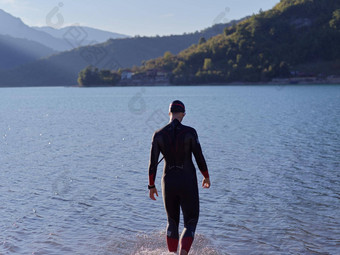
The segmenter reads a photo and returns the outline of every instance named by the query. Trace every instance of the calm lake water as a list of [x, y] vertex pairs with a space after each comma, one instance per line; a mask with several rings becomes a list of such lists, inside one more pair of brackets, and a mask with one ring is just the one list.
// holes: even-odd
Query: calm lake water
[[[0, 88], [0, 254], [156, 254], [167, 254], [165, 239], [166, 218], [161, 195], [156, 202], [149, 199], [147, 188], [148, 180], [147, 171], [151, 138], [154, 131], [168, 122], [167, 112], [169, 103], [176, 98], [186, 103], [187, 115], [182, 123], [195, 127], [198, 133], [211, 175], [212, 187], [208, 190], [200, 189], [201, 210], [197, 233], [191, 254], [340, 254], [340, 86], [280, 86], [178, 87], [88, 88]], [[156, 184], [160, 188], [163, 163], [158, 168]], [[199, 182], [203, 178], [198, 170]]]

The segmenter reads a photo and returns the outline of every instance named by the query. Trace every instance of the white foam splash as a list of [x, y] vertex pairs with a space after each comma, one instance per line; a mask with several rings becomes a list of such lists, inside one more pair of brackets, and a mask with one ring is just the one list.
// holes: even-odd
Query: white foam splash
[[[154, 233], [150, 235], [145, 234], [137, 236], [137, 243], [135, 249], [131, 255], [170, 255], [175, 253], [169, 253], [167, 249], [166, 240], [166, 235], [164, 230], [160, 232]], [[192, 255], [221, 255], [213, 246], [211, 242], [208, 238], [201, 234], [196, 234], [192, 247], [189, 254]]]

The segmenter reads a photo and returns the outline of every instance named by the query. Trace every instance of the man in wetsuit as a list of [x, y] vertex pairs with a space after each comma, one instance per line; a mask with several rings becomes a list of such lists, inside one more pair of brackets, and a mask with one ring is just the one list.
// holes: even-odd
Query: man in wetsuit
[[193, 242], [195, 231], [199, 216], [199, 200], [198, 187], [195, 167], [192, 160], [192, 154], [194, 154], [197, 164], [204, 177], [202, 184], [204, 188], [210, 188], [210, 181], [207, 167], [195, 129], [181, 124], [182, 119], [185, 115], [185, 106], [181, 101], [177, 100], [170, 104], [169, 112], [170, 120], [169, 124], [154, 133], [152, 143], [149, 167], [149, 195], [152, 200], [156, 200], [155, 195], [159, 196], [155, 184], [155, 179], [157, 170], [158, 160], [160, 152], [164, 155], [165, 163], [162, 181], [162, 189], [165, 208], [168, 220], [167, 233], [167, 245], [170, 252], [177, 252], [179, 240], [179, 235], [178, 231], [180, 216], [180, 209], [181, 207], [184, 219], [184, 229], [181, 236], [180, 249], [180, 255], [187, 255]]

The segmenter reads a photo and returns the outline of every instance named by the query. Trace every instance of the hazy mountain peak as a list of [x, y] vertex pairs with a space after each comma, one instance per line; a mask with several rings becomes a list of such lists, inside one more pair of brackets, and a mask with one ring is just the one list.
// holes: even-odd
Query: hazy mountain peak
[[1, 9], [0, 10], [0, 34], [10, 34], [10, 30], [11, 28], [15, 28], [15, 26], [24, 26], [24, 24], [20, 18], [15, 17]]
[[[103, 42], [111, 38], [117, 39], [118, 38], [126, 38], [130, 36], [83, 26], [70, 26], [59, 29], [55, 29], [51, 27], [31, 27], [23, 23], [21, 19], [15, 17], [1, 9], [0, 10], [0, 35], [8, 35], [12, 37], [31, 40], [39, 43], [58, 51], [63, 51], [82, 46]], [[79, 36], [75, 38], [73, 34], [78, 34]]]
[[[99, 43], [104, 42], [110, 39], [114, 39], [125, 38], [130, 37], [130, 36], [112, 32], [85, 26], [75, 25], [71, 25], [73, 26], [68, 26], [63, 28], [57, 29], [48, 26], [40, 27], [34, 27], [36, 30], [45, 32], [57, 38], [66, 40], [70, 43], [78, 46], [84, 46], [90, 44]], [[68, 35], [76, 34], [79, 36], [76, 38], [72, 38]]]
[[44, 32], [36, 30], [23, 23], [21, 19], [17, 18], [6, 12], [0, 9], [0, 34], [4, 35], [8, 35], [12, 37], [31, 40], [39, 43], [58, 51], [62, 51], [72, 48], [67, 45], [67, 43]]

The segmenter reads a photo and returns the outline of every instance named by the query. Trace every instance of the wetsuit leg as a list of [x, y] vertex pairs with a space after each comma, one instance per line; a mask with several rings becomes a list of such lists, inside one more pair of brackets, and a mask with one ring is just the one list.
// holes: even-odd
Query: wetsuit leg
[[163, 185], [163, 193], [164, 203], [167, 215], [168, 222], [167, 229], [167, 243], [169, 252], [176, 252], [178, 247], [179, 238], [178, 227], [179, 229], [180, 211], [180, 200], [178, 195], [173, 191], [168, 189]]
[[184, 249], [187, 253], [190, 250], [192, 243], [194, 239], [195, 232], [198, 221], [199, 215], [199, 198], [197, 185], [194, 186], [196, 187], [192, 187], [185, 192], [181, 197], [181, 204], [184, 220], [184, 229], [181, 236], [181, 248]]

